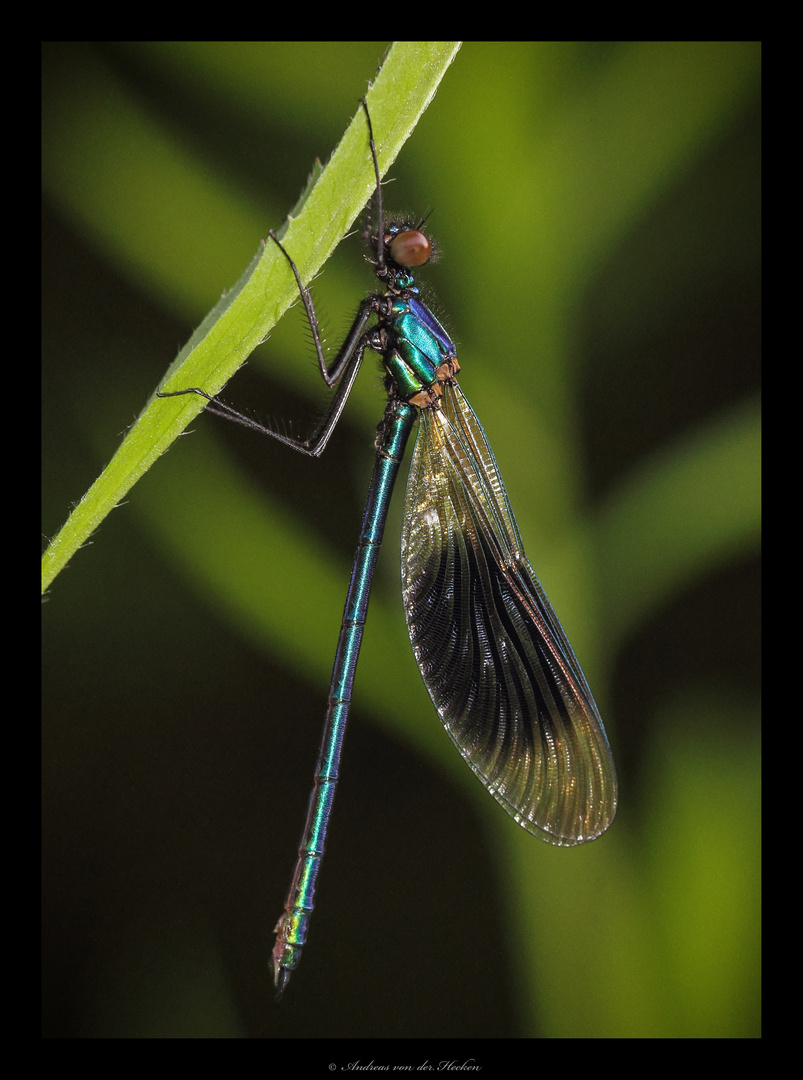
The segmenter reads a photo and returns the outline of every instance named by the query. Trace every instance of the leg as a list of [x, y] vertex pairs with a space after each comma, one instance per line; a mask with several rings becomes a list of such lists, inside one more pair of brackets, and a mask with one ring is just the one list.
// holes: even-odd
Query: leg
[[271, 231], [270, 235], [287, 259], [296, 279], [312, 333], [322, 377], [330, 388], [337, 385], [337, 389], [324, 415], [310, 436], [300, 439], [273, 430], [243, 414], [197, 387], [171, 392], [158, 392], [158, 397], [170, 397], [193, 393], [208, 399], [207, 411], [243, 425], [273, 438], [306, 455], [316, 457], [323, 452], [339, 419], [356, 377], [368, 342], [365, 328], [369, 318], [377, 311], [378, 297], [370, 296], [362, 301], [346, 339], [331, 364], [327, 365], [321, 344], [313, 303], [308, 289], [302, 285], [296, 266], [282, 245]]

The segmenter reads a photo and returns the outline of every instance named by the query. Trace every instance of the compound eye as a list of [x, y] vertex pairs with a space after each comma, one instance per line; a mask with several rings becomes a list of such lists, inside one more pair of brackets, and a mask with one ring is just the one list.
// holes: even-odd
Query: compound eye
[[431, 255], [431, 245], [426, 235], [418, 230], [407, 230], [397, 234], [390, 243], [389, 249], [391, 257], [398, 265], [409, 268], [421, 266], [427, 262]]

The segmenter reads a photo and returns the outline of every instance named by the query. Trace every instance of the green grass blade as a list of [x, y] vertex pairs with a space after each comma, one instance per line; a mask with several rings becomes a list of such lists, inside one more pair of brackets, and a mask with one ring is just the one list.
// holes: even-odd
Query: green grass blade
[[[214, 307], [174, 362], [167, 376], [170, 387], [200, 386], [216, 395], [298, 297], [295, 282], [278, 250], [272, 244], [263, 247], [235, 287]], [[166, 401], [152, 397], [108, 465], [74, 509], [64, 527], [50, 543], [43, 558], [43, 590], [48, 589], [55, 577], [142, 475], [154, 464], [205, 405], [202, 399], [194, 396]], [[358, 108], [334, 155], [308, 194], [299, 215], [291, 221], [285, 235], [303, 279], [309, 281], [325, 263], [369, 199], [375, 183], [362, 108]], [[393, 47], [367, 96], [382, 174], [388, 169], [434, 95], [439, 82], [456, 54], [458, 43], [401, 43]]]

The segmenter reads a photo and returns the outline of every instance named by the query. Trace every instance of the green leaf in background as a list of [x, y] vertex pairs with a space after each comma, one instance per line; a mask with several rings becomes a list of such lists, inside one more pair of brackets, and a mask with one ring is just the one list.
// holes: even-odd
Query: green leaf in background
[[[430, 216], [442, 259], [425, 274], [438, 315], [458, 343], [462, 384], [494, 446], [531, 560], [574, 645], [603, 712], [621, 777], [621, 810], [609, 835], [582, 851], [554, 851], [516, 830], [470, 776], [433, 715], [405, 638], [392, 520], [374, 588], [314, 935], [289, 1001], [272, 1009], [267, 958], [308, 795], [331, 663], [384, 394], [367, 363], [327, 453], [315, 463], [204, 415], [147, 473], [52, 586], [45, 612], [45, 1028], [50, 1037], [754, 1037], [759, 1034], [758, 551], [759, 45], [747, 42], [465, 43], [384, 183], [387, 208]], [[325, 161], [347, 128], [387, 46], [382, 43], [73, 43], [45, 47], [44, 532], [52, 537], [115, 452], [179, 348], [294, 205], [316, 157]], [[320, 408], [321, 394], [302, 322], [290, 311], [224, 392], [231, 404], [302, 426]], [[358, 237], [340, 244], [314, 288], [334, 348], [372, 280]], [[245, 319], [205, 359], [212, 373], [265, 335], [261, 285]], [[156, 402], [172, 431], [139, 426], [154, 459], [190, 413]], [[387, 87], [381, 130], [408, 110], [407, 81]], [[317, 235], [287, 247], [314, 274]], [[371, 188], [368, 170], [353, 196], [353, 221]], [[398, 78], [428, 78], [411, 59]]]

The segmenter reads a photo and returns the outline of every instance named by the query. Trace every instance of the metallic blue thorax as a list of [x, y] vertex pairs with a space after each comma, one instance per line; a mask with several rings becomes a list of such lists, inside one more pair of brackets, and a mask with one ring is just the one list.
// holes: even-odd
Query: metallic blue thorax
[[429, 309], [416, 296], [409, 296], [405, 299], [400, 297], [393, 300], [388, 321], [394, 335], [393, 349], [384, 358], [386, 367], [396, 383], [401, 396], [407, 400], [437, 381], [439, 368], [445, 361], [456, 358], [455, 346], [442, 326]]

